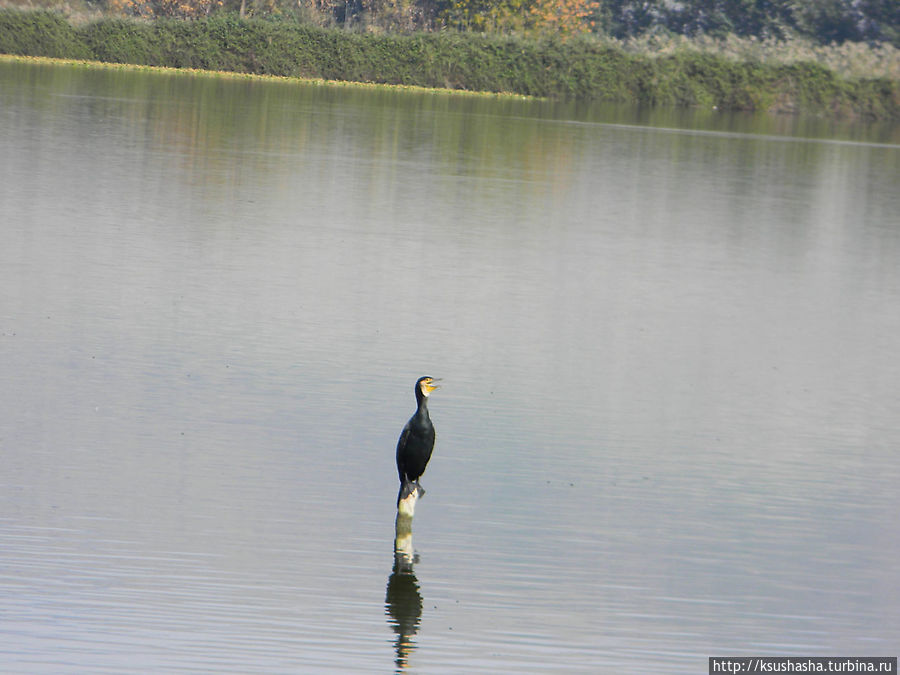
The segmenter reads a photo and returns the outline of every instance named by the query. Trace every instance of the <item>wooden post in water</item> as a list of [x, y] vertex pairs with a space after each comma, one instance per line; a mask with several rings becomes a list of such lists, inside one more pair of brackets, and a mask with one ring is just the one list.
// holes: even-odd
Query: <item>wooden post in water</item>
[[404, 562], [411, 566], [413, 561], [412, 530], [412, 525], [416, 503], [418, 498], [418, 490], [413, 490], [409, 496], [399, 502], [395, 522], [395, 539], [394, 546], [395, 558], [397, 562]]

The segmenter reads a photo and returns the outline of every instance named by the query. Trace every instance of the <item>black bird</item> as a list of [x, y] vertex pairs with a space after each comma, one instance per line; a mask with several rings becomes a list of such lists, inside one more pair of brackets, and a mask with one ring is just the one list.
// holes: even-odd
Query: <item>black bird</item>
[[415, 493], [420, 497], [426, 493], [417, 481], [423, 473], [432, 454], [435, 437], [435, 431], [428, 412], [427, 403], [428, 395], [438, 387], [434, 378], [425, 376], [418, 379], [415, 385], [415, 393], [417, 404], [417, 410], [404, 427], [397, 444], [396, 459], [399, 477], [401, 483], [397, 503]]

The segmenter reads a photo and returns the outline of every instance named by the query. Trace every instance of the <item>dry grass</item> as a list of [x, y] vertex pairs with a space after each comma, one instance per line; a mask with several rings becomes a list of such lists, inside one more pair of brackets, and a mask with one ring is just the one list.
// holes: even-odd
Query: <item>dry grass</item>
[[631, 53], [654, 56], [671, 54], [680, 51], [695, 51], [714, 54], [737, 61], [755, 61], [764, 63], [779, 64], [802, 62], [813, 62], [824, 66], [845, 77], [856, 79], [861, 78], [887, 78], [900, 81], [900, 50], [887, 43], [873, 46], [863, 43], [845, 43], [841, 45], [820, 45], [799, 37], [785, 42], [773, 39], [762, 40], [732, 36], [720, 40], [707, 37], [691, 38], [680, 36], [663, 36], [655, 35], [622, 41], [614, 40], [609, 41]]
[[102, 10], [99, 5], [89, 3], [84, 0], [0, 0], [0, 9], [37, 10], [50, 10], [59, 12], [67, 18], [73, 25], [81, 25], [103, 18], [109, 14]]

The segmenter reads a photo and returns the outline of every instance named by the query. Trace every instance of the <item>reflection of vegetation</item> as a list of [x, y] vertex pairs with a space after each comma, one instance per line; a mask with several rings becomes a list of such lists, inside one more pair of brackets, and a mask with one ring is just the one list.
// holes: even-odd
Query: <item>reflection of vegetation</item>
[[142, 23], [106, 19], [75, 27], [53, 14], [0, 11], [0, 52], [94, 59], [105, 61], [305, 77], [521, 93], [534, 96], [748, 110], [770, 109], [852, 114], [885, 118], [900, 118], [900, 83], [889, 79], [848, 80], [823, 67], [810, 64], [780, 64], [741, 62], [707, 53], [682, 51], [651, 58], [592, 40], [535, 40], [455, 34], [378, 35], [340, 31], [284, 22], [241, 20], [234, 16], [217, 16], [190, 22], [171, 20]]
[[[555, 104], [541, 101], [399, 90], [308, 85], [282, 80], [257, 80], [222, 77], [187, 77], [175, 72], [138, 72], [113, 67], [85, 68], [0, 60], [4, 81], [40, 81], [63, 93], [93, 92], [99, 97], [92, 105], [105, 124], [116, 125], [120, 119], [142, 134], [135, 142], [169, 150], [181, 164], [194, 189], [201, 187], [210, 198], [240, 182], [242, 172], [252, 172], [269, 177], [258, 200], [277, 198], [277, 193], [295, 193], [299, 182], [344, 180], [365, 181], [374, 200], [396, 194], [398, 203], [409, 201], [408, 186], [394, 173], [371, 173], [359, 169], [374, 159], [389, 158], [394, 164], [422, 160], [455, 175], [491, 179], [464, 184], [467, 193], [476, 193], [496, 179], [509, 177], [509, 166], [522, 166], [537, 190], [562, 190], [572, 179], [572, 161], [578, 157], [577, 140], [564, 125], [546, 125], [544, 116], [554, 117]], [[36, 107], [56, 107], [70, 104], [67, 97], [49, 96], [34, 101]], [[309, 159], [335, 153], [344, 159], [320, 164]], [[458, 181], [439, 182], [441, 190], [463, 189]], [[473, 119], [478, 119], [477, 133], [473, 133]]]

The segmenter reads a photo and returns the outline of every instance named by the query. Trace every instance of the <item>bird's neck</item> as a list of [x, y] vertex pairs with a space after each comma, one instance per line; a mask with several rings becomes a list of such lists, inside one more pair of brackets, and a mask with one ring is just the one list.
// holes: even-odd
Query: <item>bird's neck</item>
[[429, 416], [427, 405], [427, 397], [421, 394], [417, 398], [417, 407], [416, 416], [422, 418], [428, 418]]

